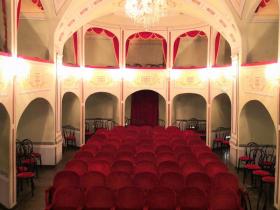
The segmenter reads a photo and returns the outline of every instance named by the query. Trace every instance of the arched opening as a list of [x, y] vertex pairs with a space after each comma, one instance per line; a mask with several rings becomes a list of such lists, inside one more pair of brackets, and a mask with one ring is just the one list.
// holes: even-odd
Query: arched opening
[[151, 90], [142, 90], [135, 92], [127, 97], [125, 101], [125, 117], [126, 121], [125, 124], [128, 125], [138, 125], [161, 126], [165, 126], [166, 112], [166, 102], [163, 96], [156, 92]]
[[190, 31], [180, 35], [175, 41], [174, 44], [173, 57], [173, 61], [174, 65], [173, 68], [185, 68], [202, 67], [206, 67], [207, 65], [207, 60], [208, 52], [207, 54], [208, 46], [208, 39], [204, 31]]
[[[62, 99], [62, 129], [64, 136], [64, 140], [67, 141], [65, 138], [68, 133], [74, 134], [75, 138], [75, 142], [72, 143], [77, 146], [81, 145], [80, 132], [80, 103], [79, 98], [75, 94], [71, 92], [66, 92], [68, 93], [65, 93]], [[64, 142], [64, 145], [67, 145], [67, 142]]]
[[263, 145], [276, 145], [276, 133], [274, 123], [268, 111], [264, 105], [260, 101], [252, 100], [245, 104], [241, 111], [240, 115], [239, 124], [239, 143], [241, 146], [246, 144], [252, 141], [258, 144]]
[[10, 48], [8, 41], [8, 33], [10, 26], [8, 24], [8, 14], [10, 14], [10, 13], [7, 6], [6, 1], [1, 1], [0, 4], [0, 51], [3, 52], [9, 52], [9, 46]]
[[226, 39], [218, 32], [215, 39], [215, 48], [214, 63], [214, 67], [217, 66], [226, 66], [231, 65], [231, 60], [232, 62], [231, 55], [231, 49], [230, 45]]
[[90, 131], [94, 133], [97, 129], [101, 128], [112, 129], [116, 123], [117, 125], [119, 121], [119, 105], [118, 98], [115, 96], [109, 93], [102, 92], [98, 92], [91, 95], [87, 98], [85, 105], [85, 114], [86, 132]]
[[[229, 148], [229, 144], [231, 129], [231, 102], [229, 97], [227, 94], [223, 93], [215, 97], [212, 102], [211, 124], [211, 128], [212, 134], [211, 138], [213, 146], [212, 147], [214, 148], [223, 149], [223, 148], [227, 149]], [[219, 141], [222, 137], [223, 141]], [[216, 141], [218, 140], [219, 142]]]
[[[247, 29], [247, 52], [246, 63], [267, 62], [276, 62], [278, 57], [278, 42], [279, 20], [279, 9], [278, 0], [271, 0], [267, 1], [263, 0], [264, 1], [259, 1], [259, 5], [254, 9], [253, 16], [249, 17]], [[266, 20], [264, 21], [257, 21], [259, 20]]]
[[10, 131], [10, 118], [8, 113], [6, 109], [3, 104], [0, 104], [0, 140], [1, 144], [0, 151], [0, 174], [3, 174], [7, 176], [8, 178], [9, 170], [9, 149]]
[[85, 34], [85, 65], [89, 67], [95, 67], [118, 68], [119, 62], [119, 42], [117, 36], [113, 33], [105, 29], [94, 27], [93, 28], [89, 28]]
[[35, 143], [39, 144], [46, 143], [53, 143], [55, 140], [54, 116], [54, 113], [52, 108], [48, 101], [42, 98], [38, 98], [34, 100], [26, 107], [19, 120], [17, 128], [17, 139], [21, 140], [26, 138], [31, 140]]
[[198, 94], [188, 93], [183, 93], [185, 94], [180, 94], [173, 98], [173, 107], [172, 124], [176, 125], [178, 127], [182, 130], [194, 130], [200, 133], [201, 133], [202, 138], [206, 139], [206, 101], [203, 96], [202, 96]]
[[[18, 23], [18, 36], [17, 34], [18, 42], [18, 50], [17, 54], [21, 56], [37, 58], [45, 60], [49, 60], [50, 56], [49, 57], [50, 33], [50, 24], [45, 13], [43, 6], [40, 1], [21, 0], [18, 4], [18, 10], [19, 16]], [[35, 18], [33, 17], [35, 13]]]
[[165, 39], [160, 35], [156, 33], [148, 32], [139, 32], [128, 37], [126, 41], [126, 66], [132, 68], [159, 68], [157, 69], [165, 68], [166, 64], [167, 52], [167, 43]]

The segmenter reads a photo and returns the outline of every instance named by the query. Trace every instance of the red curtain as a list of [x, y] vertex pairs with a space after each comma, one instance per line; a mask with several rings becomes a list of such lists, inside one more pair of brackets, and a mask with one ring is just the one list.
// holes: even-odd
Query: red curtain
[[111, 32], [105, 29], [94, 27], [95, 28], [90, 28], [86, 31], [90, 32], [105, 36], [106, 37], [111, 39], [113, 43], [115, 51], [115, 56], [118, 64], [119, 62], [119, 42], [117, 37]]
[[256, 14], [258, 12], [260, 8], [263, 8], [267, 6], [267, 4], [271, 1], [269, 0], [262, 0], [256, 9], [255, 12]]
[[215, 59], [214, 57], [215, 61], [214, 59], [214, 65], [218, 64], [217, 63], [217, 59], [220, 45], [221, 34], [218, 32], [215, 40]]
[[131, 111], [131, 124], [134, 125], [143, 125], [156, 126], [158, 125], [159, 111], [159, 96], [156, 92], [148, 90], [143, 90], [132, 94]]
[[78, 35], [76, 31], [73, 35], [73, 42], [74, 52], [75, 64], [78, 64]]
[[42, 10], [44, 10], [43, 6], [41, 2], [41, 0], [32, 0], [33, 3], [37, 5], [37, 7], [38, 7]]
[[160, 40], [162, 41], [162, 45], [164, 60], [166, 64], [167, 50], [167, 43], [163, 36], [160, 35], [156, 33], [148, 32], [138, 32], [140, 33], [131, 34], [133, 35], [129, 36], [126, 42], [126, 56], [127, 56], [130, 43], [130, 40], [134, 39], [147, 40]]
[[184, 37], [188, 37], [195, 38], [197, 36], [206, 36], [205, 32], [201, 31], [193, 30], [195, 31], [190, 31], [182, 34], [178, 37], [176, 39], [174, 43], [173, 54], [173, 63], [175, 63], [175, 61], [177, 54], [180, 42], [180, 39]]
[[3, 16], [4, 32], [4, 42], [3, 47], [5, 52], [8, 52], [8, 35], [7, 20], [6, 4], [6, 0], [2, 0], [2, 10]]
[[21, 0], [18, 1], [17, 10], [17, 28], [19, 25], [19, 21], [21, 9]]

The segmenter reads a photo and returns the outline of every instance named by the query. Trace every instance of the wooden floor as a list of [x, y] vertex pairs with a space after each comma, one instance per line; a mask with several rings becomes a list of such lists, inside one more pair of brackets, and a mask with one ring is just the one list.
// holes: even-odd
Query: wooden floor
[[[64, 168], [64, 166], [68, 160], [72, 159], [76, 150], [72, 149], [72, 150], [68, 151], [63, 154], [63, 159], [57, 166], [53, 167], [44, 167], [40, 168], [39, 173], [39, 177], [35, 179], [35, 192], [33, 198], [31, 195], [30, 189], [28, 185], [24, 185], [24, 191], [18, 194], [18, 203], [14, 210], [45, 210], [45, 191], [52, 183], [55, 174]], [[256, 189], [248, 190], [250, 198], [252, 205], [252, 210], [257, 210], [256, 203], [258, 195], [258, 191]], [[229, 168], [231, 172], [236, 173], [236, 169], [229, 163], [229, 156], [228, 152], [224, 153], [217, 152], [224, 162]], [[241, 184], [243, 175], [242, 170], [238, 176]], [[271, 205], [268, 210], [275, 210]], [[6, 210], [4, 209], [0, 207], [0, 210]]]

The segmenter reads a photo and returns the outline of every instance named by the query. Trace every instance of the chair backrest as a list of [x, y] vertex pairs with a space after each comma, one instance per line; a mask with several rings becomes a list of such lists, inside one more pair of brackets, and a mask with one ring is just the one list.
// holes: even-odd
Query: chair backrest
[[102, 160], [106, 161], [110, 163], [112, 163], [114, 159], [114, 155], [112, 153], [104, 152], [98, 152], [95, 157], [96, 160]]
[[122, 160], [129, 161], [131, 162], [134, 161], [134, 154], [133, 152], [125, 151], [119, 151], [116, 156], [117, 161], [118, 160]]
[[175, 191], [176, 192], [181, 192], [184, 187], [184, 178], [182, 174], [173, 172], [169, 172], [161, 175], [160, 180], [160, 186], [163, 187], [171, 189]]
[[136, 162], [148, 161], [156, 163], [154, 162], [156, 162], [156, 158], [154, 153], [150, 152], [140, 152], [138, 153], [137, 153], [135, 158]]
[[172, 172], [181, 173], [181, 169], [178, 164], [177, 162], [173, 161], [163, 161], [165, 162], [161, 162], [158, 167], [158, 173], [161, 175], [168, 172]]
[[191, 174], [196, 172], [200, 172], [204, 173], [205, 171], [204, 167], [198, 162], [187, 162], [183, 165], [182, 170], [182, 174], [186, 177]]
[[110, 163], [106, 162], [108, 161], [102, 160], [94, 160], [90, 161], [87, 161], [88, 171], [98, 172], [101, 173], [106, 176], [111, 172], [111, 168]]
[[88, 167], [86, 163], [84, 161], [78, 160], [72, 160], [68, 162], [65, 167], [66, 170], [74, 171], [75, 172], [80, 176], [84, 174], [88, 171]]
[[97, 209], [110, 210], [114, 205], [114, 195], [113, 191], [108, 188], [104, 187], [93, 187], [89, 189], [86, 194], [85, 209], [88, 210]]
[[84, 193], [80, 190], [82, 189], [71, 187], [63, 187], [65, 188], [60, 188], [55, 192], [53, 202], [53, 210], [70, 209], [76, 209], [84, 207], [85, 199]]
[[132, 162], [127, 160], [117, 160], [119, 161], [115, 161], [112, 166], [111, 169], [112, 172], [124, 172], [130, 174], [132, 174], [134, 170], [134, 167]]
[[208, 163], [205, 167], [205, 170], [208, 176], [213, 177], [217, 174], [220, 173], [229, 171], [228, 170], [228, 169], [225, 164], [224, 164], [220, 162], [210, 162], [212, 163]]
[[182, 192], [179, 194], [178, 199], [178, 205], [179, 205], [181, 210], [208, 210], [208, 199], [204, 192], [201, 190], [197, 188], [193, 187], [186, 187], [188, 188], [184, 188]]
[[198, 161], [195, 156], [191, 153], [181, 153], [180, 155], [179, 153], [178, 159], [177, 157], [178, 163], [181, 167], [182, 166], [186, 163], [189, 162], [198, 162]]
[[185, 186], [188, 188], [193, 188], [193, 187], [203, 191], [206, 194], [210, 192], [211, 185], [211, 181], [210, 177], [206, 174], [201, 172], [190, 173], [186, 178], [185, 176]]
[[148, 194], [147, 198], [147, 202], [148, 208], [152, 210], [156, 209], [167, 210], [167, 209], [170, 210], [176, 209], [176, 196], [175, 192], [170, 189], [166, 188], [159, 187], [154, 189]]
[[31, 140], [29, 139], [26, 139], [22, 140], [21, 144], [22, 144], [24, 151], [24, 155], [28, 158], [32, 155], [33, 149], [33, 144]]
[[93, 187], [105, 187], [105, 180], [106, 178], [102, 173], [90, 171], [80, 177], [80, 185], [81, 189], [85, 190], [86, 191]]
[[91, 152], [83, 150], [84, 151], [79, 151], [75, 153], [74, 157], [75, 159], [79, 159], [88, 158], [88, 159], [93, 158], [93, 154]]
[[113, 190], [118, 190], [124, 187], [127, 187], [132, 186], [132, 181], [130, 175], [126, 173], [122, 172], [111, 172], [106, 178], [106, 186]]
[[177, 160], [177, 159], [174, 153], [172, 152], [161, 152], [163, 153], [158, 153], [157, 156], [157, 163], [159, 164], [166, 161], [171, 161], [176, 162]]
[[168, 152], [166, 153], [172, 153], [173, 152], [171, 147], [167, 145], [160, 145], [158, 146], [157, 146], [155, 150], [156, 154]]
[[80, 178], [78, 174], [72, 171], [59, 171], [55, 176], [53, 180], [53, 186], [55, 189], [63, 187], [78, 187], [80, 183]]
[[139, 188], [135, 187], [126, 187], [119, 190], [116, 197], [116, 209], [123, 209], [138, 210], [142, 210], [144, 207], [145, 203], [145, 199], [143, 191]]
[[154, 162], [148, 161], [143, 161], [139, 162], [135, 165], [134, 169], [135, 175], [136, 173], [149, 172], [155, 174], [157, 174], [157, 168]]
[[146, 192], [151, 190], [155, 188], [158, 184], [159, 182], [157, 177], [158, 176], [153, 173], [145, 172], [141, 172], [143, 173], [139, 173], [135, 174], [134, 178], [133, 179], [133, 184], [141, 189]]

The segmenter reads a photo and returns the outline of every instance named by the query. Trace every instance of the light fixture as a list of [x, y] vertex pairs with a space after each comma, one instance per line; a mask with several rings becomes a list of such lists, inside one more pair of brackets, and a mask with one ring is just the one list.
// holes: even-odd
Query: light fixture
[[168, 3], [167, 0], [126, 0], [125, 9], [127, 16], [131, 18], [135, 23], [143, 25], [146, 31], [147, 30], [153, 25], [159, 22], [160, 18], [161, 18], [166, 15]]

